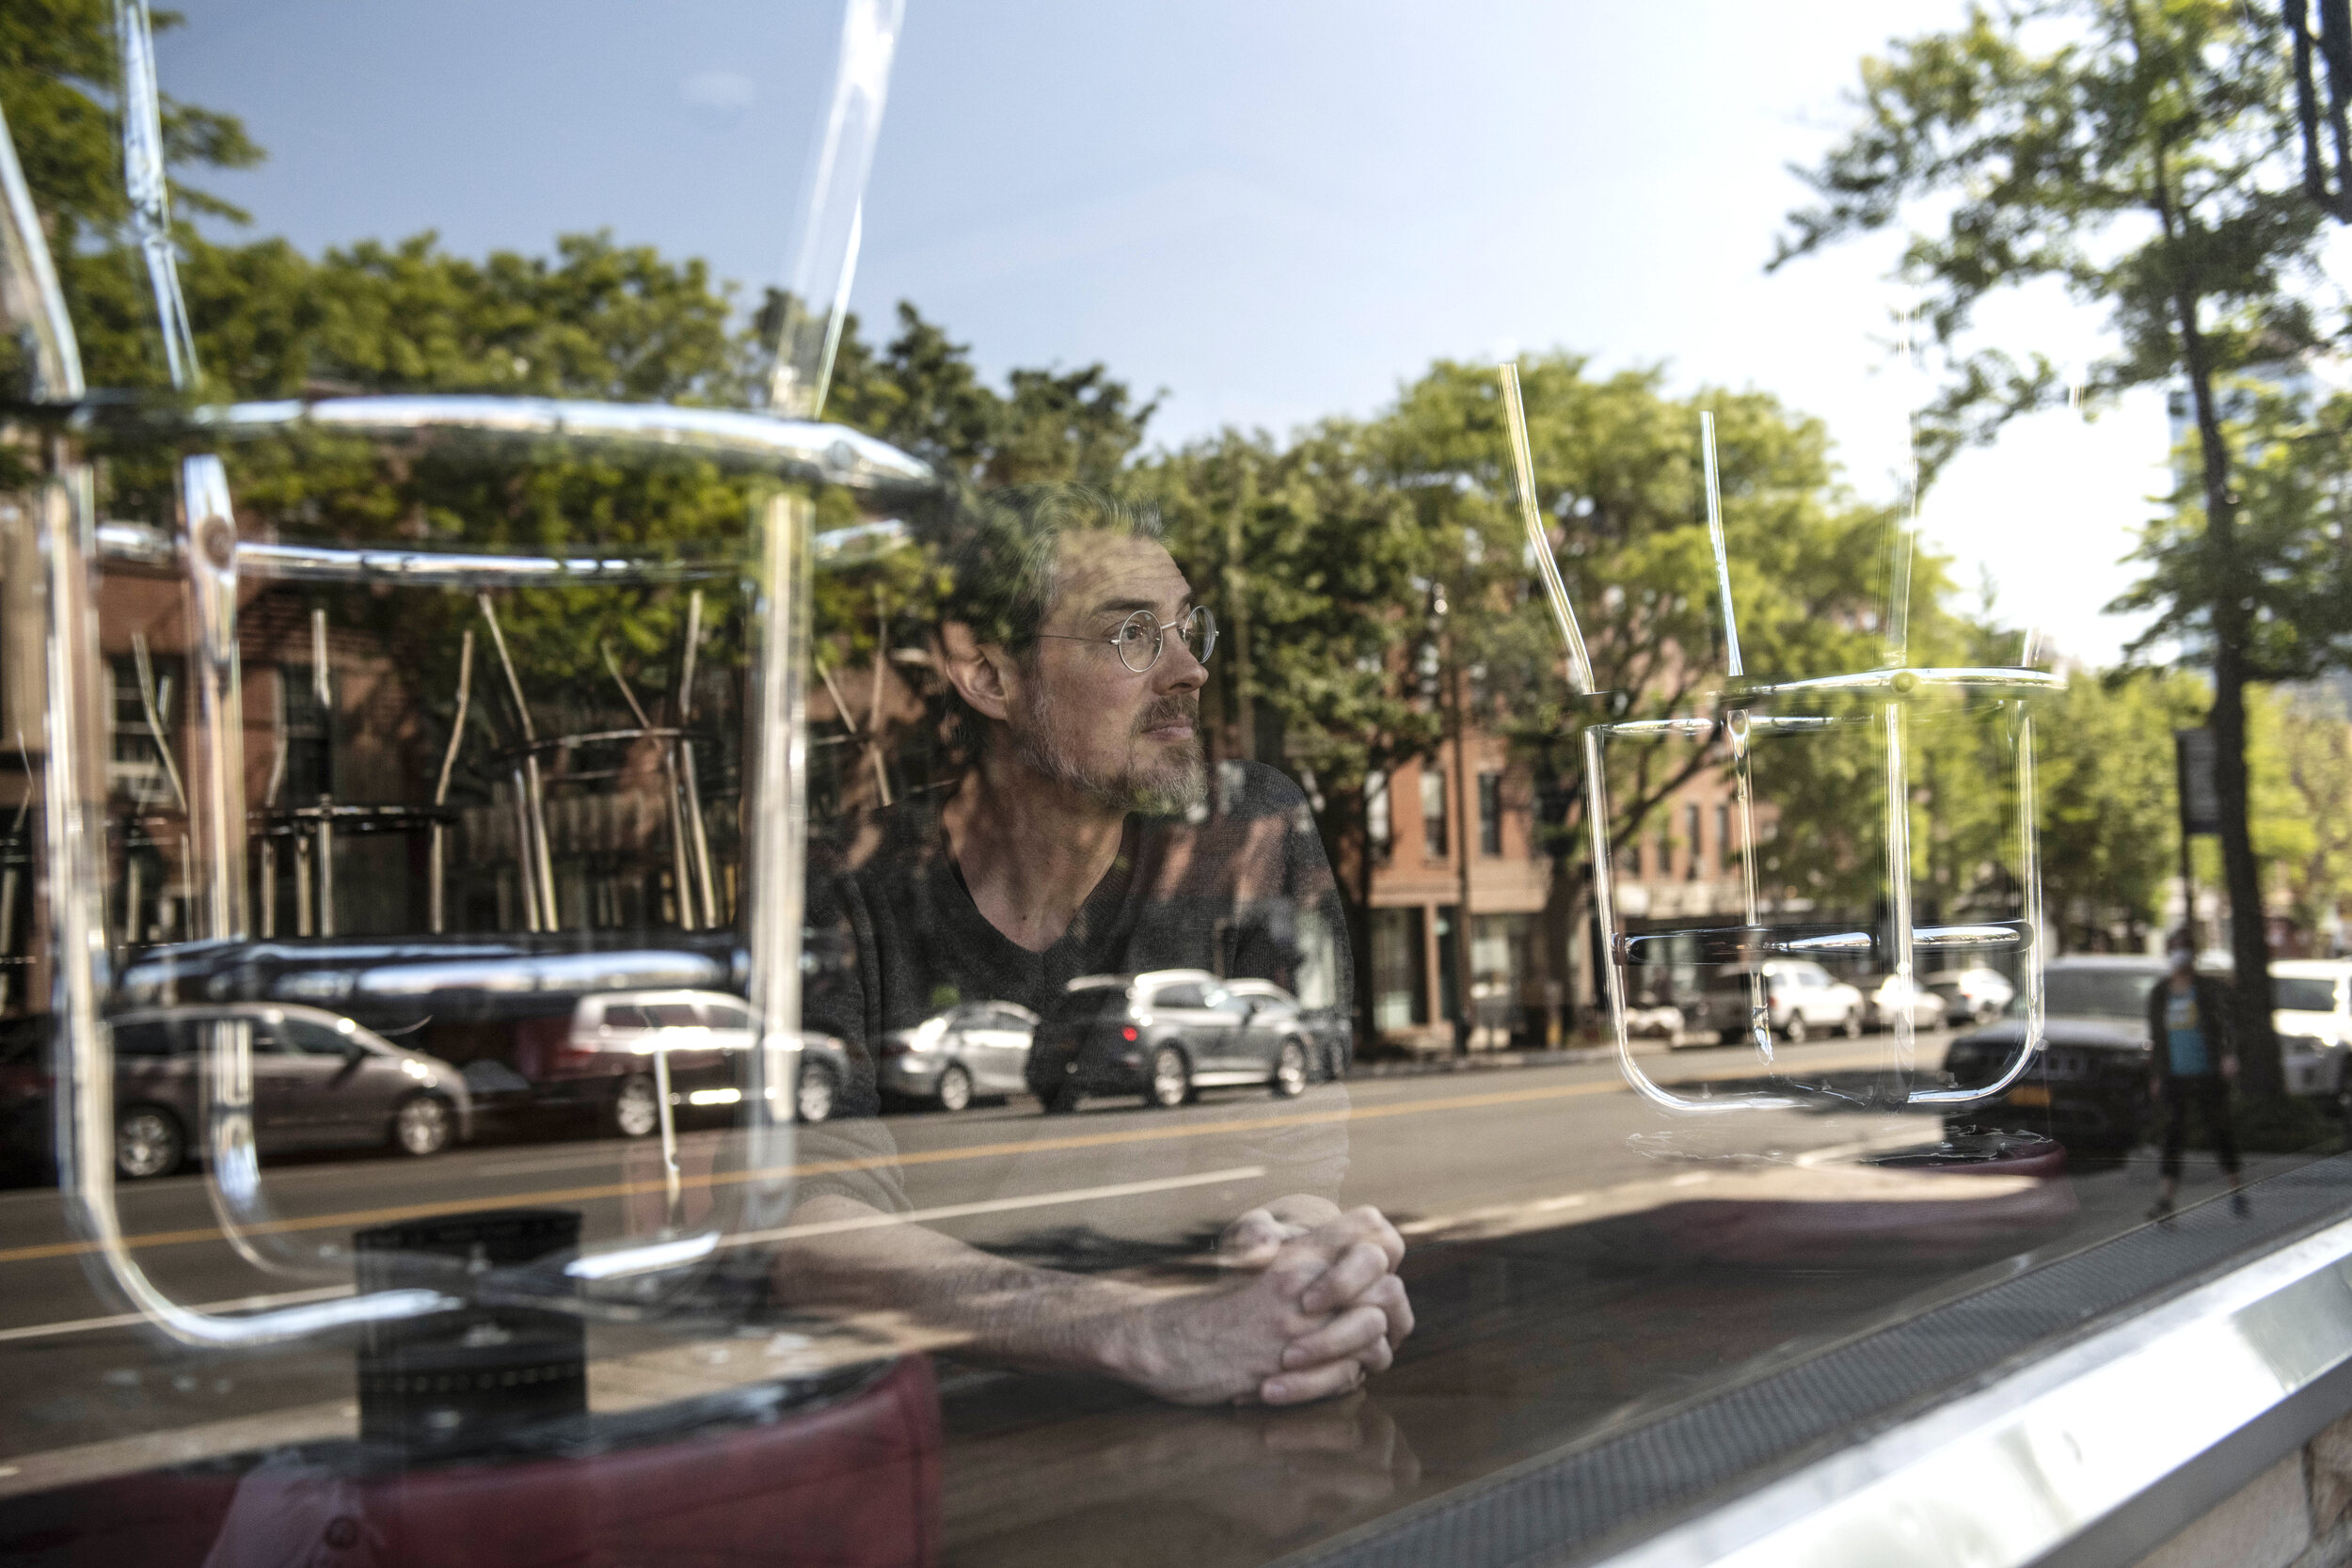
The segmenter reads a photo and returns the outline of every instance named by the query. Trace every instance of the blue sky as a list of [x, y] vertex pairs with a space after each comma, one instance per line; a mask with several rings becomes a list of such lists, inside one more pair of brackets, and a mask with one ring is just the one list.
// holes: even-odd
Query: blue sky
[[[1764, 276], [1778, 219], [1804, 195], [1783, 166], [1817, 157], [1835, 136], [1858, 57], [1894, 35], [1951, 24], [1957, 0], [1810, 0], [1799, 6], [1623, 7], [1578, 0], [1122, 5], [912, 0], [871, 187], [854, 303], [871, 322], [905, 296], [970, 344], [982, 367], [1103, 361], [1143, 391], [1166, 390], [1154, 435], [1173, 442], [1231, 423], [1283, 430], [1329, 413], [1371, 413], [1427, 362], [1565, 347], [1607, 368], [1663, 361], [1675, 386], [1757, 386], [1828, 421], [1856, 490], [1881, 499], [1898, 493], [1917, 379], [1885, 365], [1893, 242], [1862, 244]], [[709, 260], [752, 289], [779, 276], [837, 14], [829, 4], [586, 0], [355, 7], [303, 0], [178, 0], [189, 22], [158, 47], [166, 91], [245, 116], [270, 162], [209, 183], [306, 248], [433, 228], [455, 249], [544, 248], [557, 231], [597, 228]], [[2147, 396], [2097, 421], [2049, 416], [1962, 460], [1930, 499], [1924, 522], [1970, 584], [1988, 572], [2007, 613], [2041, 620], [2067, 651], [2104, 660], [2131, 628], [2096, 611], [2130, 577], [2117, 562], [2165, 475], [2162, 409]], [[2067, 356], [2095, 349], [2096, 316], [2040, 295], [1985, 316], [2006, 345]]]

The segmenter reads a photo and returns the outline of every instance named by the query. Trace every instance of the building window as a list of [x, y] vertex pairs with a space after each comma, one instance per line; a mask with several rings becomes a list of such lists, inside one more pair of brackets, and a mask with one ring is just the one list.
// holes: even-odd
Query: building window
[[1502, 777], [1501, 773], [1486, 772], [1478, 776], [1478, 796], [1480, 852], [1488, 857], [1500, 857], [1502, 853], [1502, 805], [1501, 790]]
[[1730, 813], [1727, 805], [1718, 804], [1715, 809], [1715, 839], [1716, 863], [1719, 874], [1728, 874], [1732, 865], [1730, 832]]
[[1660, 877], [1671, 877], [1674, 871], [1673, 846], [1670, 833], [1661, 829], [1657, 837], [1657, 869]]
[[1365, 787], [1366, 830], [1373, 861], [1376, 866], [1390, 863], [1392, 847], [1391, 804], [1389, 774], [1375, 769], [1367, 774]]
[[1696, 802], [1686, 806], [1686, 823], [1688, 842], [1688, 852], [1685, 864], [1685, 878], [1690, 880], [1699, 879], [1701, 866], [1701, 839], [1702, 809]]
[[[159, 805], [173, 800], [154, 726], [150, 724], [135, 659], [124, 657], [108, 660], [109, 784], [141, 806]], [[180, 660], [156, 657], [150, 664], [157, 721], [165, 737], [172, 736], [174, 708], [181, 703]]]
[[1420, 907], [1376, 909], [1371, 911], [1370, 926], [1374, 1018], [1375, 1030], [1401, 1029], [1427, 1022], [1423, 912]]
[[1642, 841], [1638, 836], [1629, 841], [1627, 855], [1627, 875], [1632, 879], [1639, 879], [1644, 875], [1643, 864]]
[[1435, 766], [1423, 766], [1420, 774], [1425, 855], [1432, 860], [1446, 857], [1450, 851], [1448, 814], [1444, 773]]
[[314, 803], [334, 794], [330, 702], [321, 702], [314, 667], [306, 663], [281, 665], [279, 674], [285, 762], [278, 801], [289, 805]]

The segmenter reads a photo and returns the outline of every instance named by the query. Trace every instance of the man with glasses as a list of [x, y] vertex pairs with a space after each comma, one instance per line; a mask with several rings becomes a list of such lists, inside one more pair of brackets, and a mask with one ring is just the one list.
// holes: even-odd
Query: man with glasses
[[[1013, 1001], [1050, 1020], [1076, 977], [1188, 968], [1295, 988], [1318, 931], [1334, 947], [1337, 994], [1349, 995], [1344, 931], [1334, 881], [1301, 792], [1271, 767], [1227, 768], [1211, 811], [1199, 708], [1217, 630], [1147, 515], [1072, 486], [994, 497], [958, 552], [934, 653], [948, 688], [962, 769], [956, 786], [845, 822], [809, 882], [812, 949], [849, 956], [808, 975], [806, 1026], [857, 1043], [882, 1041], [961, 1001]], [[1396, 1268], [1404, 1243], [1376, 1210], [1341, 1211], [1332, 1198], [1347, 1164], [1341, 1115], [1244, 1118], [1194, 1134], [1128, 1140], [1059, 1184], [1118, 1183], [1231, 1196], [1220, 1258], [1238, 1272], [1223, 1289], [1178, 1293], [1007, 1262], [912, 1225], [875, 1227], [793, 1246], [779, 1259], [777, 1283], [791, 1300], [895, 1308], [987, 1355], [1042, 1368], [1101, 1371], [1184, 1402], [1297, 1402], [1344, 1391], [1387, 1364], [1413, 1320]], [[870, 1154], [857, 1169], [804, 1181], [794, 1223], [854, 1225], [912, 1207], [902, 1178]]]

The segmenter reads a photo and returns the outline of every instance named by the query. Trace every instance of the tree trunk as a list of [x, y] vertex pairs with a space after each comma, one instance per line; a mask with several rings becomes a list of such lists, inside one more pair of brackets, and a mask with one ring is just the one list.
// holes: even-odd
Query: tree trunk
[[2269, 975], [2266, 922], [2261, 891], [2260, 868], [2252, 848], [2249, 825], [2243, 657], [2239, 640], [2216, 635], [2215, 696], [2208, 721], [2215, 734], [2215, 771], [2225, 886], [2231, 911], [2231, 947], [2234, 968], [2233, 1035], [2240, 1066], [2239, 1089], [2248, 1096], [2277, 1097], [2286, 1094], [2280, 1054], [2273, 1022], [2273, 989]]
[[[2248, 605], [2240, 585], [2230, 453], [2214, 396], [2214, 372], [2201, 329], [2195, 297], [2183, 280], [2175, 283], [2175, 308], [2200, 439], [2205, 506], [2215, 693], [2208, 720], [2215, 740], [2215, 780], [2225, 889], [2231, 911], [2231, 945], [2235, 972], [2231, 1032], [2239, 1063], [2239, 1088], [2249, 1097], [2278, 1098], [2286, 1092], [2273, 1018], [2273, 1000], [2260, 870], [2250, 841], [2246, 739]], [[2169, 238], [2174, 226], [2168, 201], [2164, 218]]]
[[[1359, 1056], [1377, 1044], [1375, 1009], [1375, 997], [1371, 923], [1371, 902], [1374, 867], [1367, 799], [1360, 785], [1351, 792], [1327, 792], [1327, 810], [1318, 816], [1326, 837], [1326, 851], [1338, 887], [1351, 951], [1350, 974], [1352, 995], [1345, 999], [1353, 1013], [1356, 1035], [1355, 1055]], [[1353, 800], [1353, 811], [1348, 811], [1342, 801]]]

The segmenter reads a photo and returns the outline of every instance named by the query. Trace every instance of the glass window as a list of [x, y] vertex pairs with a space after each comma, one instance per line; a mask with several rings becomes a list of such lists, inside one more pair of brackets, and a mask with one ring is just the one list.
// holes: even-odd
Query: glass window
[[1384, 1032], [1404, 1030], [1428, 1022], [1426, 963], [1423, 930], [1424, 912], [1420, 907], [1374, 909], [1370, 913], [1375, 1029]]
[[2044, 994], [2046, 1008], [2053, 1014], [2137, 1020], [2146, 1018], [2150, 992], [2159, 972], [2153, 966], [2144, 969], [2122, 970], [2092, 968], [2056, 970], [2046, 975]]
[[2331, 979], [2281, 976], [2273, 976], [2273, 1002], [2280, 1009], [2320, 1012], [2337, 1011], [2337, 982]]
[[253, 1019], [249, 1025], [251, 1049], [255, 1055], [280, 1056], [299, 1056], [307, 1053], [305, 1047], [283, 1023]]
[[[735, 8], [472, 8], [457, 27], [383, 8], [125, 4], [0, 24], [0, 1540], [78, 1560], [1172, 1562], [1584, 1560], [1810, 1470], [1945, 1402], [2352, 1216], [2342, 1031], [2352, 808], [2340, 583], [2352, 390], [2286, 326], [2335, 320], [2280, 7], [2138, 7], [2137, 56], [2114, 4], [1888, 44], [1870, 8], [1718, 8], [1706, 48], [1678, 10], [1523, 6], [1406, 30], [1340, 7], [1250, 36], [1193, 7], [1098, 8], [1078, 30], [1009, 8], [914, 7], [926, 69], [893, 73], [900, 0]], [[2094, 1444], [2031, 1505], [1970, 1517], [1982, 1467], [1921, 1464], [1946, 1542], [2062, 1514], [2067, 1476], [2121, 1473]], [[1560, 103], [1693, 104], [1703, 133], [1559, 147]], [[1975, 286], [2071, 245], [2101, 261], [2021, 317]], [[2199, 763], [2243, 713], [2249, 817], [2241, 838]], [[1798, 133], [1809, 182], [1785, 180], [1790, 112], [1865, 78], [1869, 106]], [[1810, 253], [1900, 227], [1901, 279]], [[2175, 362], [2181, 301], [2182, 280], [2227, 374]], [[2062, 102], [2069, 159], [2010, 144]], [[2034, 1560], [2154, 1549], [2124, 1526]], [[2239, 1434], [2201, 1450], [2309, 1479]], [[2224, 542], [2250, 602], [2212, 600]]]
[[307, 1019], [289, 1018], [271, 1027], [273, 1035], [283, 1043], [284, 1049], [292, 1053], [328, 1056], [342, 1056], [355, 1050], [363, 1049], [353, 1036]]
[[174, 1034], [164, 1025], [152, 1023], [118, 1024], [113, 1031], [113, 1048], [119, 1057], [160, 1057], [171, 1055], [181, 1048], [176, 1042]]
[[277, 689], [281, 706], [280, 726], [284, 760], [282, 773], [273, 777], [274, 795], [290, 804], [307, 803], [334, 795], [332, 671], [327, 671], [323, 684], [318, 663], [288, 663], [278, 670]]

